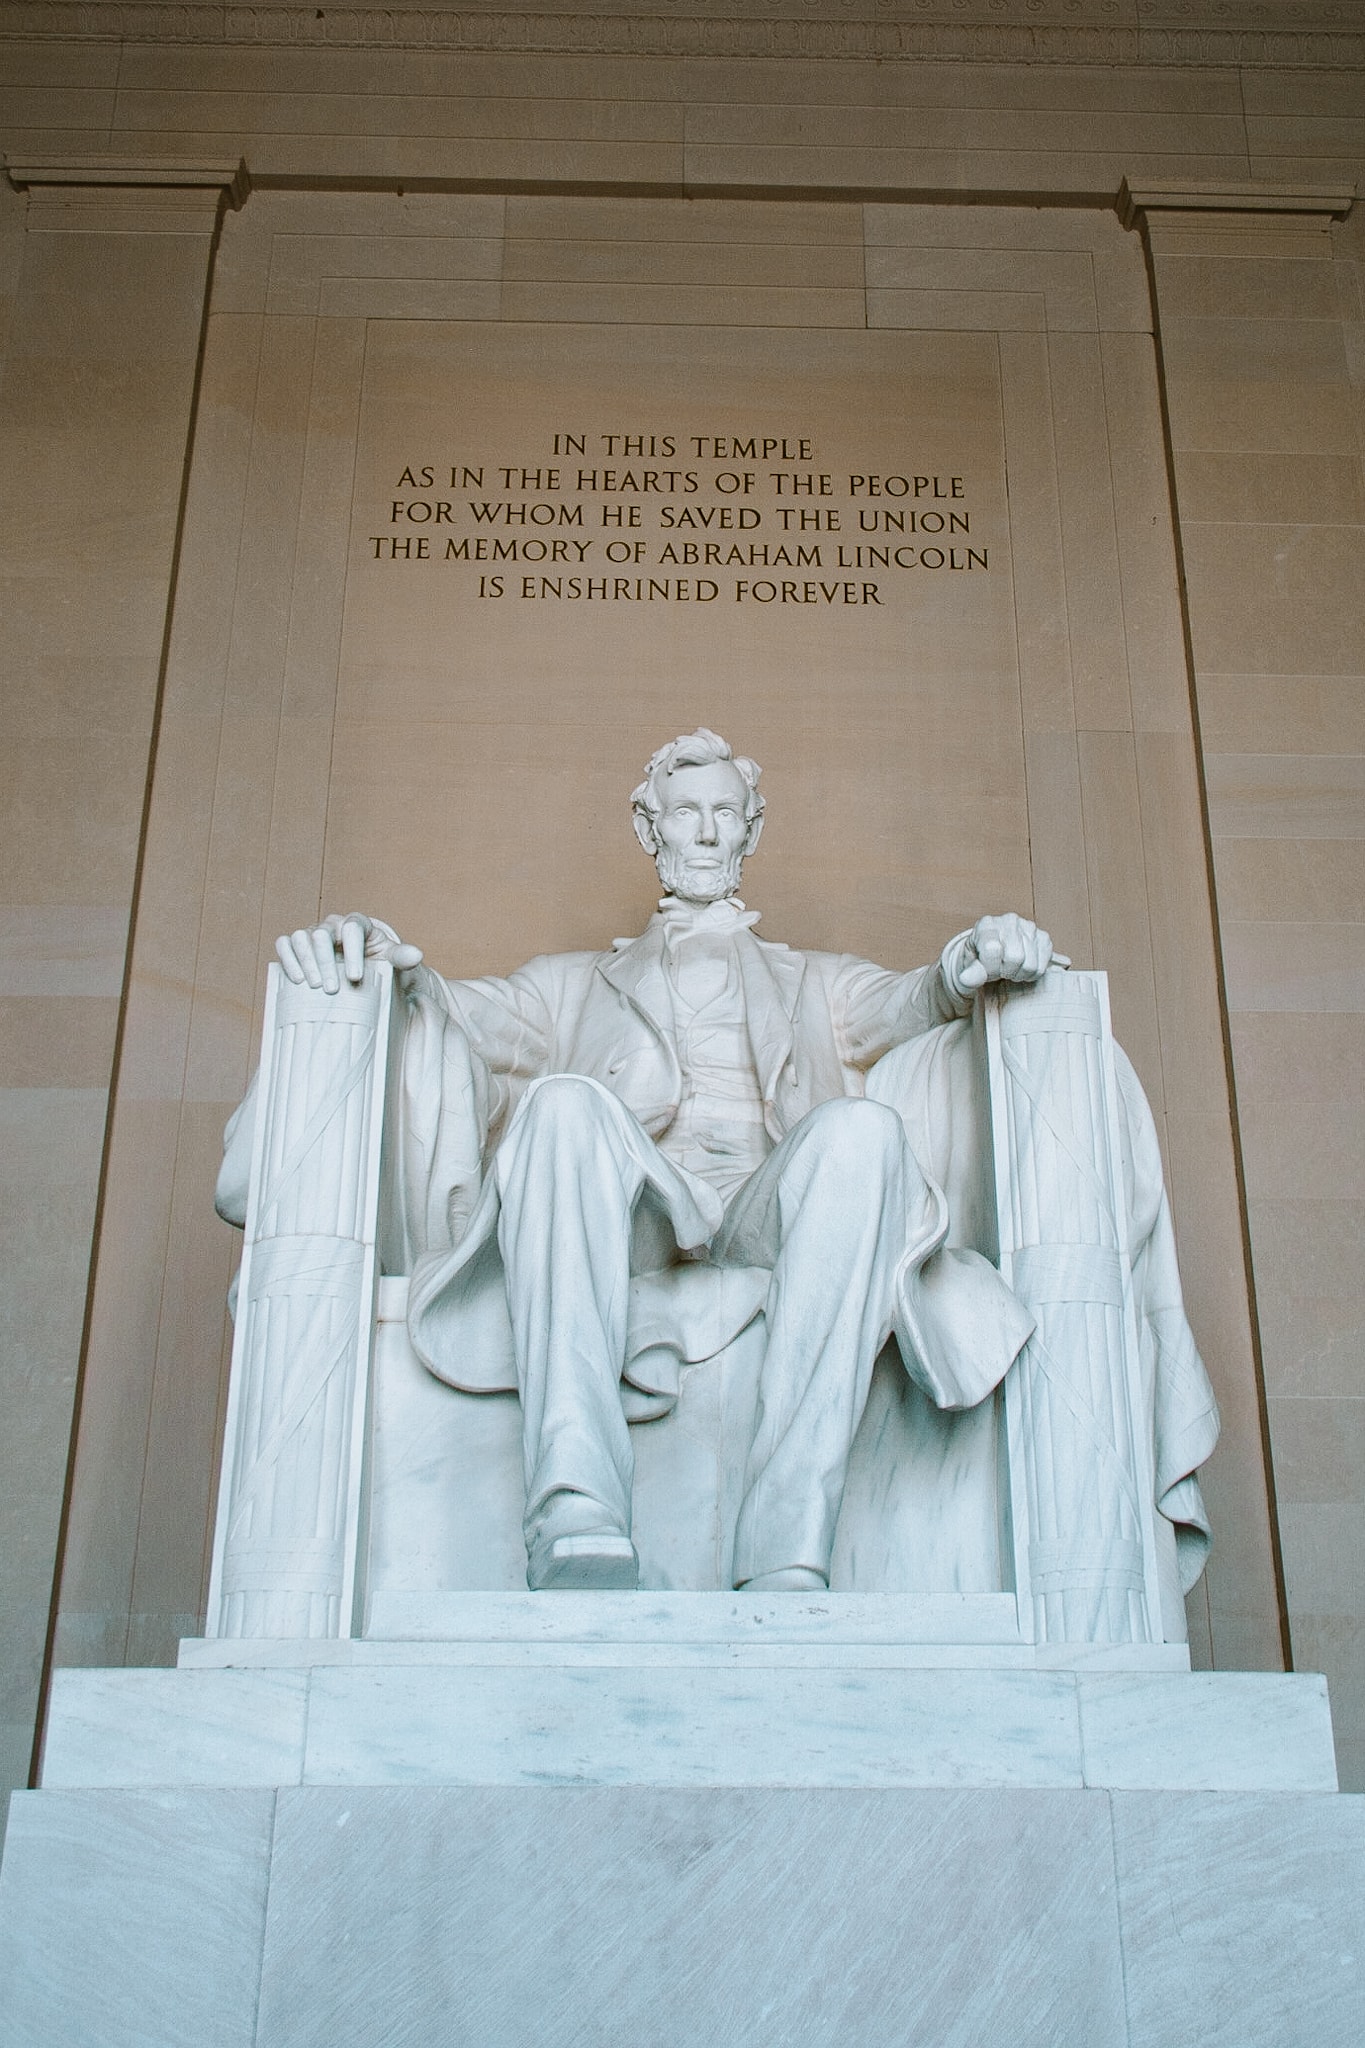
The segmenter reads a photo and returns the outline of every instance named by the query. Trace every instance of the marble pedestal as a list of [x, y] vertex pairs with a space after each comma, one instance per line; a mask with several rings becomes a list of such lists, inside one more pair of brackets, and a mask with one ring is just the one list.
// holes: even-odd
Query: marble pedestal
[[1177, 1646], [1082, 1651], [951, 1640], [952, 1602], [852, 1596], [462, 1594], [374, 1614], [396, 1633], [352, 1642], [186, 1642], [177, 1670], [58, 1673], [40, 1792], [15, 1795], [0, 1889], [0, 1998], [7, 2048], [385, 2048], [385, 2044], [674, 2048], [719, 2044], [1010, 2044], [1014, 2048], [1356, 2043], [1365, 2014], [1365, 1802], [1336, 1795], [1325, 1685], [1312, 1675], [1190, 1673]]
[[980, 1601], [879, 1596], [468, 1593], [398, 1604], [373, 1616], [392, 1636], [300, 1643], [219, 1639], [184, 1643], [178, 1670], [65, 1671], [56, 1674], [42, 1773], [46, 1788], [415, 1784], [1051, 1788], [1328, 1791], [1337, 1787], [1325, 1682], [1313, 1675], [1190, 1673], [1185, 1646], [1042, 1646], [954, 1640], [964, 1612], [988, 1634]]
[[1365, 2015], [1365, 1801], [1328, 1794], [769, 1788], [331, 1786], [268, 1790], [47, 1791], [16, 1795], [0, 1892], [0, 1968], [7, 2048], [541, 2048], [767, 2048], [909, 2048], [1357, 2048]]

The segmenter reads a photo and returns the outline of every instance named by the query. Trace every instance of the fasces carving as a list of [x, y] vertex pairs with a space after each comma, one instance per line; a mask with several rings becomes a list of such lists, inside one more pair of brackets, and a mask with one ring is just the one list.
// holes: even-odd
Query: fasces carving
[[658, 751], [632, 799], [636, 832], [666, 891], [644, 933], [605, 952], [541, 957], [504, 980], [444, 981], [385, 924], [356, 914], [283, 937], [250, 1163], [247, 1104], [229, 1128], [219, 1208], [248, 1227], [219, 1549], [219, 1632], [304, 1634], [349, 1626], [338, 1558], [356, 1538], [368, 1286], [379, 1207], [374, 1144], [387, 1041], [375, 968], [398, 975], [400, 1045], [389, 1116], [384, 1264], [407, 1274], [411, 1345], [432, 1374], [469, 1393], [520, 1393], [528, 1583], [533, 1589], [633, 1587], [631, 1424], [669, 1415], [686, 1369], [717, 1357], [758, 1320], [764, 1337], [727, 1584], [759, 1593], [827, 1588], [849, 1464], [878, 1357], [890, 1337], [920, 1393], [942, 1412], [974, 1410], [1006, 1381], [1009, 1543], [995, 1583], [1015, 1592], [1028, 1641], [1145, 1643], [1183, 1635], [1179, 1592], [1200, 1569], [1208, 1538], [1194, 1473], [1216, 1436], [1216, 1409], [1184, 1319], [1150, 1112], [1108, 1032], [1103, 977], [1065, 974], [1046, 934], [1016, 915], [983, 917], [930, 967], [898, 975], [848, 956], [801, 954], [760, 939], [735, 889], [764, 824], [758, 768], [704, 728]]
[[[280, 978], [271, 984], [261, 1073], [228, 1129], [252, 1159], [243, 1263], [238, 1277], [234, 1349], [221, 1498], [210, 1591], [210, 1633], [247, 1636], [326, 1637], [350, 1632], [355, 1584], [368, 1371], [373, 1339], [378, 1194], [390, 965], [374, 962], [332, 994]], [[235, 1190], [223, 1187], [219, 1199], [231, 1207]]]
[[1071, 1641], [1160, 1641], [1150, 1444], [1144, 1414], [1120, 1160], [1119, 1109], [1104, 977], [1053, 972], [1013, 1001], [990, 1000], [987, 1011], [1000, 1269], [1037, 1324], [1011, 1379], [1006, 1405], [1016, 1470], [1025, 1478], [1015, 1545], [1016, 1567], [1034, 1602], [1038, 1638]]

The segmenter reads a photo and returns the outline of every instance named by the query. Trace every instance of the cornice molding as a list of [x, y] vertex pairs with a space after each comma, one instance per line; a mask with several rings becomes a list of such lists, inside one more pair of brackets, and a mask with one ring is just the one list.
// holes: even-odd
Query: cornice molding
[[556, 11], [552, 0], [504, 0], [496, 8], [464, 4], [412, 6], [243, 5], [221, 0], [0, 0], [0, 41], [112, 42], [393, 51], [912, 62], [916, 61], [1342, 69], [1365, 68], [1365, 34], [1358, 0], [847, 0], [658, 0], [650, 13], [635, 11], [635, 0], [598, 0], [590, 12]]

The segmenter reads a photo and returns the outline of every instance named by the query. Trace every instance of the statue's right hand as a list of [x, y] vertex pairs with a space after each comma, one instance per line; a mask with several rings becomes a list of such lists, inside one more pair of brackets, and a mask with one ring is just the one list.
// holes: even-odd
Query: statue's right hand
[[362, 980], [365, 960], [389, 960], [397, 971], [414, 967], [424, 958], [421, 949], [403, 942], [389, 925], [360, 913], [330, 914], [317, 926], [279, 936], [275, 949], [287, 977], [296, 984], [335, 994], [339, 989], [338, 955], [347, 980], [356, 985]]

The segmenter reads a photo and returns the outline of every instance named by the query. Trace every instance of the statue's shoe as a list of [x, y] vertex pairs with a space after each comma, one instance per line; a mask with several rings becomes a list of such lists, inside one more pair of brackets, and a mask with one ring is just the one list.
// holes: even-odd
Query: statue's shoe
[[764, 1593], [776, 1591], [803, 1591], [821, 1593], [828, 1591], [828, 1582], [824, 1575], [812, 1568], [796, 1566], [778, 1569], [758, 1575], [744, 1583], [738, 1590], [753, 1593]]
[[630, 1538], [616, 1531], [602, 1531], [562, 1535], [537, 1548], [528, 1562], [527, 1581], [530, 1590], [635, 1590], [638, 1585], [638, 1557]]

